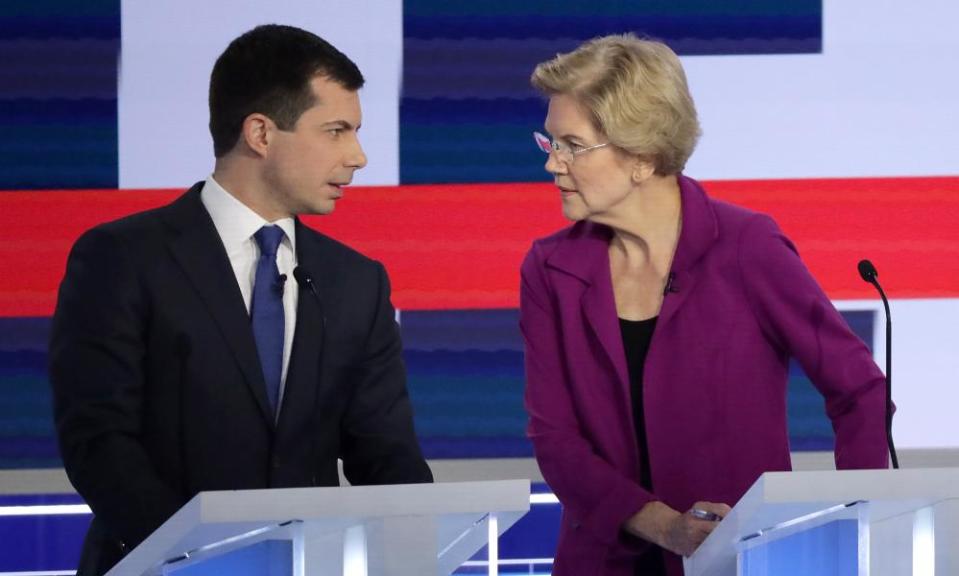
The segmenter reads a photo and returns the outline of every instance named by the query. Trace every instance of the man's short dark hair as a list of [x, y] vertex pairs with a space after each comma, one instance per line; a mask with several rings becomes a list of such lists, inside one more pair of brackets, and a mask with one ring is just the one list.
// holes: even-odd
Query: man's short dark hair
[[210, 118], [210, 129], [213, 139], [215, 156], [219, 158], [231, 150], [239, 139], [244, 119], [254, 112], [266, 115], [282, 130], [292, 130], [300, 115], [316, 103], [310, 83], [314, 77], [326, 77], [351, 91], [359, 90], [364, 85], [364, 78], [355, 63], [329, 43], [316, 35], [295, 27], [279, 25], [261, 25], [247, 32], [232, 41], [216, 61], [211, 75], [209, 96]]

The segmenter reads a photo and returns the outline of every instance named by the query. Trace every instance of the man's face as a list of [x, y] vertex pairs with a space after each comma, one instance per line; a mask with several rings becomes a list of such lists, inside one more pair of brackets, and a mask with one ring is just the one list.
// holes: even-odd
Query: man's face
[[342, 187], [350, 183], [354, 172], [366, 165], [367, 160], [357, 137], [362, 118], [358, 94], [325, 77], [315, 77], [310, 84], [316, 99], [315, 105], [303, 112], [291, 131], [273, 131], [264, 169], [264, 175], [274, 212], [282, 217], [304, 214], [330, 214], [334, 209], [336, 200], [343, 196]]

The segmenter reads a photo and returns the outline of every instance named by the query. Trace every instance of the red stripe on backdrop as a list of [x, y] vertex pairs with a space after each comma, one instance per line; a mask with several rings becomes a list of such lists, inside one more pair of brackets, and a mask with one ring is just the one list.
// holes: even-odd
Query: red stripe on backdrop
[[[351, 188], [333, 216], [305, 218], [306, 223], [384, 262], [393, 280], [395, 306], [404, 309], [452, 309], [517, 307], [518, 267], [532, 240], [565, 226], [555, 189], [549, 184], [484, 184]], [[807, 264], [833, 299], [874, 298], [873, 290], [857, 277], [856, 262], [866, 256], [876, 264], [887, 292], [894, 297], [959, 297], [959, 177], [921, 178], [718, 181], [705, 184], [711, 195], [772, 214], [797, 245]], [[0, 316], [50, 316], [70, 246], [83, 231], [104, 221], [169, 202], [182, 191], [89, 191], [0, 192]]]

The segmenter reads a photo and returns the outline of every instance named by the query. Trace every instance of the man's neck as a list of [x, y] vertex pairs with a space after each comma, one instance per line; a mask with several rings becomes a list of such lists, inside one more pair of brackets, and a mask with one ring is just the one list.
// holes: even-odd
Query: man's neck
[[213, 177], [220, 186], [231, 195], [267, 221], [271, 222], [290, 216], [279, 212], [271, 206], [269, 190], [263, 181], [259, 172], [252, 163], [241, 158], [235, 158], [231, 153], [216, 160]]

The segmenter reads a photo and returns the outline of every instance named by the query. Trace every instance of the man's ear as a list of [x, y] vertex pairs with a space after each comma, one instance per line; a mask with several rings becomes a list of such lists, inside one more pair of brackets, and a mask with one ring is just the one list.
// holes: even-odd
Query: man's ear
[[273, 132], [277, 129], [274, 122], [268, 117], [260, 113], [254, 113], [247, 116], [243, 121], [241, 133], [241, 139], [250, 150], [258, 156], [264, 157], [267, 155]]

